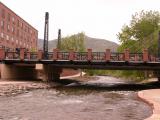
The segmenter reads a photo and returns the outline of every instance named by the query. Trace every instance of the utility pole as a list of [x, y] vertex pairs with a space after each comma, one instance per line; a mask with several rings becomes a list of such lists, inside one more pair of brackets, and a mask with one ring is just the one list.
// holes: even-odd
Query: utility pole
[[[158, 33], [158, 62], [160, 59], [160, 30]], [[160, 71], [159, 70], [155, 70], [157, 71], [154, 71], [156, 76], [157, 76], [159, 83], [160, 81]]]
[[158, 57], [160, 61], [160, 32], [159, 30], [158, 37]]
[[48, 54], [48, 40], [49, 34], [48, 36], [49, 30], [49, 14], [47, 11], [45, 14], [45, 21], [44, 34], [44, 40], [43, 47], [44, 59], [47, 59], [48, 57], [47, 52]]
[[61, 49], [61, 29], [59, 29], [58, 31], [58, 35], [57, 48], [60, 49]]

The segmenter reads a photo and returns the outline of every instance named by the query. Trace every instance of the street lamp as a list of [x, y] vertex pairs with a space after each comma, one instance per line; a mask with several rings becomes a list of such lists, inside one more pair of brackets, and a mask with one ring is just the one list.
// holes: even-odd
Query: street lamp
[[158, 23], [158, 57], [160, 60], [160, 23]]

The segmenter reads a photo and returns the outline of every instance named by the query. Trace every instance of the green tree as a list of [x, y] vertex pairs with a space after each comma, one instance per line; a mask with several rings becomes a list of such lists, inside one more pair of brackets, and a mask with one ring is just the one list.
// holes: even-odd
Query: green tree
[[85, 35], [84, 33], [80, 33], [76, 34], [73, 35], [69, 36], [68, 36], [64, 38], [62, 38], [61, 45], [61, 50], [66, 51], [73, 49], [74, 51], [78, 51], [81, 52], [85, 51], [85, 47], [84, 43]]
[[158, 36], [158, 31], [160, 27], [159, 28], [160, 18], [160, 13], [157, 11], [142, 11], [139, 13], [134, 13], [136, 14], [132, 16], [132, 19], [129, 25], [124, 25], [121, 30], [121, 32], [119, 32], [117, 36], [121, 43], [121, 45], [118, 50], [122, 51], [123, 50], [126, 48], [131, 48], [131, 51], [136, 52], [138, 52], [145, 48], [149, 48], [148, 49], [153, 52], [152, 53], [156, 54], [157, 46], [156, 47]]
[[[150, 54], [156, 55], [157, 54], [158, 46], [158, 32], [160, 29], [159, 22], [160, 24], [160, 13], [157, 11], [142, 11], [139, 13], [135, 13], [132, 17], [131, 21], [129, 25], [124, 25], [121, 30], [121, 32], [119, 32], [117, 36], [120, 41], [121, 44], [118, 49], [119, 52], [123, 52], [125, 50], [123, 49], [129, 48], [131, 52], [142, 52], [142, 49], [146, 48], [149, 50]], [[145, 74], [146, 75], [144, 71], [132, 71], [134, 72], [126, 71], [122, 71], [120, 72], [122, 76], [126, 76], [126, 77], [130, 76], [141, 79], [145, 78]]]

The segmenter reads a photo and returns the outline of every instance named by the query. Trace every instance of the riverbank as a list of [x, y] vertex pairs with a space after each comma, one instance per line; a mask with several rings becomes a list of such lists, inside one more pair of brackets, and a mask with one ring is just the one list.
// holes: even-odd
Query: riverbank
[[[152, 107], [153, 113], [149, 118], [145, 119], [146, 120], [160, 120], [160, 89], [148, 89], [150, 90], [146, 90], [140, 91], [138, 93], [138, 97], [148, 104]], [[152, 79], [145, 80], [139, 83], [155, 82], [157, 81], [157, 78], [150, 78]]]
[[1, 80], [0, 83], [0, 96], [8, 96], [15, 95], [28, 92], [28, 91], [36, 89], [47, 89], [55, 87], [58, 84], [54, 83], [50, 83], [38, 81], [9, 81]]
[[153, 113], [152, 116], [151, 116], [148, 118], [144, 120], [160, 120], [160, 89], [152, 89], [150, 90], [146, 90], [140, 91], [138, 92], [138, 96], [144, 101], [148, 103], [152, 108], [153, 109]]
[[[38, 82], [38, 80], [34, 81], [30, 81], [18, 80], [2, 80], [1, 78], [0, 83], [0, 96], [8, 96], [15, 95], [28, 92], [29, 91], [37, 89], [48, 89], [53, 88], [59, 86], [59, 84], [54, 82], [43, 82], [39, 80]], [[74, 78], [76, 82], [77, 81], [80, 81], [83, 82], [81, 81], [85, 82], [83, 81], [95, 80], [98, 78], [96, 77], [92, 77], [88, 76], [78, 77], [80, 75], [78, 74], [73, 76], [62, 77], [61, 79], [68, 79], [69, 77], [73, 78], [71, 77], [76, 77]]]

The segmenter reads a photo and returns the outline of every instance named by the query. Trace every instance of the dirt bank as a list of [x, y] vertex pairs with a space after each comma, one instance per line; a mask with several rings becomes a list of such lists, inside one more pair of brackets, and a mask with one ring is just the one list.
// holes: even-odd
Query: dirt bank
[[30, 90], [39, 89], [45, 89], [49, 88], [54, 87], [58, 84], [54, 83], [50, 83], [38, 81], [7, 81], [1, 80], [0, 83], [0, 96], [7, 96], [14, 95], [22, 93], [27, 92]]
[[[34, 81], [26, 81], [20, 80], [22, 81], [8, 80], [2, 80], [1, 78], [0, 83], [0, 96], [7, 96], [16, 95], [22, 93], [28, 92], [29, 90], [40, 89], [46, 89], [53, 88], [59, 85], [59, 84], [54, 82], [50, 82]], [[98, 79], [96, 77], [92, 77], [84, 76], [85, 77], [81, 77], [71, 78], [75, 80], [73, 81], [85, 81], [94, 80]], [[71, 75], [70, 77], [72, 77]]]
[[160, 120], [160, 89], [149, 89], [151, 90], [147, 90], [139, 91], [138, 94], [139, 98], [140, 98], [144, 101], [148, 103], [153, 109], [153, 113], [152, 116], [151, 116], [148, 118], [144, 120]]

